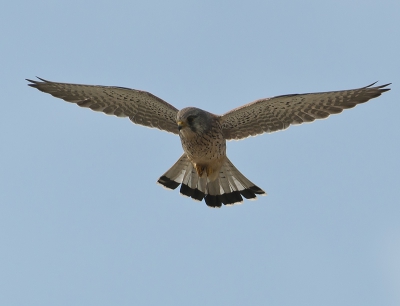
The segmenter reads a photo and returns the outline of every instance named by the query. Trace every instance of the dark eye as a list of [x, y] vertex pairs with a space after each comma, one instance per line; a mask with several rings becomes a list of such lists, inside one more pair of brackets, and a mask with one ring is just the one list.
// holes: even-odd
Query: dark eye
[[190, 125], [192, 123], [197, 116], [190, 116], [187, 118], [187, 121]]

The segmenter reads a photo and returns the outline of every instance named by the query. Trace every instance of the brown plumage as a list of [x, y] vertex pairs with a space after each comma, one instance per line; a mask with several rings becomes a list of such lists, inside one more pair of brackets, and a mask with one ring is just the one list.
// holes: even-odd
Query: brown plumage
[[83, 85], [52, 82], [40, 79], [42, 82], [30, 80], [28, 85], [77, 105], [120, 117], [128, 117], [132, 122], [170, 132], [179, 135], [184, 153], [176, 163], [163, 175], [159, 178], [158, 183], [169, 189], [175, 189], [181, 184], [180, 192], [184, 195], [200, 201], [204, 198], [207, 205], [211, 207], [219, 207], [242, 202], [244, 197], [248, 199], [255, 199], [257, 195], [265, 195], [264, 191], [246, 178], [230, 161], [226, 155], [226, 140], [238, 140], [251, 136], [285, 129], [293, 125], [325, 118], [332, 114], [336, 114], [379, 96], [390, 89], [384, 88], [390, 84], [372, 87], [376, 83], [358, 89], [317, 93], [286, 95], [271, 98], [261, 99], [232, 110], [221, 116], [215, 115], [194, 107], [185, 108], [179, 111], [173, 106], [148, 92], [119, 87]]

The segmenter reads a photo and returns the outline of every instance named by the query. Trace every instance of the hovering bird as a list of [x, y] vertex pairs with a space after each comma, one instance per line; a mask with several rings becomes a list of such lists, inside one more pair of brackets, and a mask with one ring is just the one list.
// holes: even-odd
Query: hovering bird
[[162, 130], [179, 135], [184, 152], [177, 162], [158, 179], [158, 183], [169, 189], [175, 189], [180, 185], [180, 193], [199, 201], [204, 200], [209, 207], [219, 207], [243, 202], [243, 197], [256, 200], [256, 195], [266, 195], [265, 191], [246, 178], [231, 162], [226, 155], [226, 140], [240, 140], [251, 136], [283, 130], [293, 125], [325, 118], [332, 114], [336, 114], [377, 97], [389, 90], [388, 84], [373, 87], [375, 83], [361, 88], [348, 90], [314, 93], [284, 95], [257, 100], [232, 110], [220, 116], [194, 107], [189, 107], [179, 110], [170, 104], [148, 92], [121, 87], [87, 85], [52, 82], [39, 78], [40, 81], [29, 80], [29, 86], [77, 105], [120, 117], [127, 117], [134, 123]]

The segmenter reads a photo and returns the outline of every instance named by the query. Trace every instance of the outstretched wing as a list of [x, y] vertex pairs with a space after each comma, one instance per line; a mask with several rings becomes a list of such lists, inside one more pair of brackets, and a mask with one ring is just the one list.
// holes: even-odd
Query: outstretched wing
[[177, 109], [163, 100], [147, 92], [138, 90], [120, 87], [85, 85], [52, 82], [39, 78], [42, 82], [26, 79], [32, 83], [28, 85], [53, 96], [78, 105], [82, 107], [86, 107], [95, 111], [99, 111], [109, 115], [114, 115], [120, 117], [128, 117], [132, 122], [149, 127], [167, 131], [178, 135], [178, 128], [176, 120]]
[[232, 110], [221, 116], [222, 127], [224, 135], [227, 140], [237, 140], [264, 133], [269, 133], [285, 129], [291, 125], [314, 121], [316, 119], [321, 119], [326, 118], [330, 115], [340, 113], [345, 109], [354, 107], [358, 104], [366, 102], [371, 99], [379, 96], [384, 92], [391, 89], [384, 88], [390, 84], [373, 87], [374, 83], [371, 85], [357, 89], [338, 91], [314, 93], [285, 95], [262, 99], [253, 102]]

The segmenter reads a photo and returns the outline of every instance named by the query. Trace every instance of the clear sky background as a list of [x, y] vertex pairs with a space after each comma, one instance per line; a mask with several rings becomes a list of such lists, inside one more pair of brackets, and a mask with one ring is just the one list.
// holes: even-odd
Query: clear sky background
[[[0, 11], [1, 58], [0, 169], [0, 305], [378, 305], [400, 305], [400, 145], [399, 141], [400, 31], [400, 2], [396, 0], [370, 1], [85, 1], [17, 1], [4, 2]], [[122, 86], [149, 91], [179, 108], [194, 106], [219, 114], [257, 99], [276, 95], [357, 88], [377, 81], [381, 84], [392, 82], [391, 90], [380, 97], [336, 116], [276, 133], [228, 143], [228, 157], [247, 177], [268, 192], [268, 196], [236, 206], [213, 209], [160, 187], [155, 182], [182, 154], [181, 142], [175, 135], [134, 125], [130, 121], [83, 109], [28, 87], [24, 79], [36, 76], [62, 82]]]

